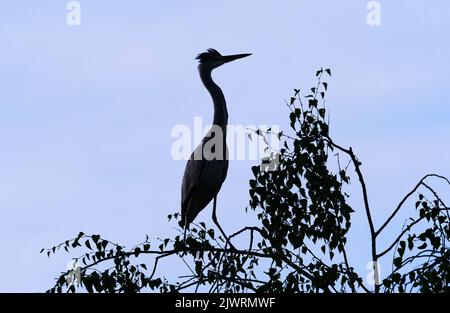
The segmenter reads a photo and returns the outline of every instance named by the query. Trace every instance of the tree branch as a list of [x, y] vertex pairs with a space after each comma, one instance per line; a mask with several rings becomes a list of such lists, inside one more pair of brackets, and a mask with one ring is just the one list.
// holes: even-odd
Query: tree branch
[[430, 177], [436, 177], [445, 180], [450, 186], [450, 180], [443, 176], [435, 174], [427, 174], [422, 178], [410, 192], [406, 194], [404, 198], [402, 199], [393, 212], [388, 218], [385, 222], [376, 232], [376, 236], [378, 236], [381, 232], [390, 222], [395, 216], [410, 196], [416, 192], [419, 187], [423, 184], [424, 180], [425, 180]]
[[[372, 256], [372, 260], [376, 263], [378, 258], [376, 251], [376, 234], [373, 222], [369, 205], [367, 189], [360, 167], [361, 163], [356, 157], [351, 147], [347, 149], [337, 144], [328, 136], [326, 136], [326, 139], [330, 145], [345, 153], [350, 156], [359, 180], [362, 189], [364, 204], [366, 215], [368, 222], [370, 231], [371, 243], [372, 248], [371, 251]], [[378, 269], [374, 267], [375, 283], [375, 291], [378, 292], [379, 290], [379, 276]]]

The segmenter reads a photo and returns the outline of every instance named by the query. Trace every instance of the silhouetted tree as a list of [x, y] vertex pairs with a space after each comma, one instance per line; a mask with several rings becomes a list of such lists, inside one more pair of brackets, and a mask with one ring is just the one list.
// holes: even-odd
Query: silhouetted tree
[[[147, 235], [145, 241], [130, 249], [96, 235], [87, 235], [81, 232], [77, 237], [42, 251], [50, 255], [60, 250], [84, 249], [83, 254], [75, 259], [80, 266], [78, 274], [79, 285], [74, 284], [74, 272], [70, 270], [61, 274], [49, 292], [75, 292], [79, 287], [91, 292], [136, 292], [154, 290], [165, 292], [195, 291], [230, 292], [449, 292], [450, 268], [449, 235], [449, 208], [428, 181], [439, 178], [450, 185], [448, 178], [434, 174], [425, 175], [400, 202], [383, 224], [377, 229], [373, 223], [366, 186], [360, 162], [352, 149], [339, 145], [329, 135], [329, 115], [325, 106], [325, 96], [328, 86], [323, 77], [331, 76], [330, 69], [319, 69], [316, 74], [318, 82], [305, 96], [298, 89], [286, 104], [290, 111], [290, 133], [275, 133], [283, 142], [283, 147], [277, 154], [277, 165], [272, 171], [262, 171], [258, 165], [252, 168], [254, 177], [250, 182], [250, 209], [256, 212], [257, 226], [245, 227], [228, 236], [231, 242], [240, 236], [246, 236], [249, 242], [246, 246], [234, 249], [203, 222], [194, 225], [183, 244], [182, 229], [178, 236], [161, 240], [155, 247]], [[348, 261], [346, 248], [353, 210], [347, 202], [349, 196], [344, 189], [350, 183], [349, 168], [354, 170], [360, 185], [368, 224], [375, 287], [368, 286]], [[417, 199], [410, 218], [392, 242], [384, 243], [381, 250], [378, 238], [397, 214], [415, 195]], [[189, 265], [191, 272], [175, 281], [169, 281], [158, 269], [158, 265], [168, 257], [175, 257]], [[378, 260], [393, 251], [392, 272], [382, 280], [378, 276]], [[141, 261], [141, 255], [151, 255], [155, 258], [151, 265]], [[258, 130], [254, 132], [259, 136], [273, 135], [271, 130]], [[178, 227], [179, 213], [167, 216]], [[337, 157], [337, 166], [331, 166], [330, 154]], [[340, 165], [343, 158], [349, 160], [345, 168]]]

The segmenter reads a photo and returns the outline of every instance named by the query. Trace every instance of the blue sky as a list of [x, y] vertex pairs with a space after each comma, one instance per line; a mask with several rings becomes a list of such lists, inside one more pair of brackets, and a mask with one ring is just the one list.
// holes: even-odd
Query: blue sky
[[[42, 291], [51, 286], [54, 277], [66, 267], [70, 255], [62, 254], [49, 260], [38, 251], [81, 232], [98, 233], [112, 240], [130, 244], [139, 242], [148, 234], [153, 238], [173, 233], [172, 225], [166, 223], [166, 215], [179, 210], [180, 184], [185, 162], [173, 160], [170, 153], [172, 144], [171, 129], [178, 124], [192, 125], [195, 115], [212, 122], [212, 104], [198, 77], [194, 56], [212, 46], [225, 54], [252, 52], [251, 57], [216, 70], [213, 76], [225, 92], [231, 124], [275, 124], [287, 128], [287, 112], [283, 102], [294, 88], [306, 89], [312, 86], [316, 69], [322, 66], [332, 69], [327, 105], [332, 110], [332, 131], [339, 144], [353, 147], [363, 164], [376, 226], [380, 224], [407, 191], [426, 173], [434, 172], [449, 176], [450, 153], [448, 134], [450, 130], [449, 44], [445, 37], [450, 32], [449, 1], [381, 1], [381, 26], [367, 26], [366, 0], [336, 1], [136, 1], [126, 2], [81, 0], [81, 27], [71, 27], [66, 24], [66, 1], [19, 1], [2, 2], [0, 13], [0, 197], [0, 240], [2, 251], [0, 262], [0, 291]], [[254, 161], [233, 161], [219, 197], [218, 216], [227, 232], [254, 221], [244, 210], [248, 200], [248, 181]], [[368, 231], [359, 193], [354, 193], [354, 228], [351, 233], [349, 257], [363, 275], [369, 258]], [[208, 207], [197, 219], [210, 222], [211, 211]], [[448, 188], [438, 183], [438, 188], [448, 196]], [[185, 266], [175, 263], [181, 273]], [[400, 218], [393, 226], [402, 226]], [[355, 180], [352, 189], [359, 190]]]

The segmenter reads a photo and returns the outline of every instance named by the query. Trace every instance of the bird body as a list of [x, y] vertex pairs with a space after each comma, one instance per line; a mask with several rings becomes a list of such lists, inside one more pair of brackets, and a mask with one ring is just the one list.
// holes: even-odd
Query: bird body
[[227, 175], [228, 165], [228, 152], [226, 144], [226, 131], [228, 120], [228, 113], [225, 99], [222, 91], [218, 85], [212, 80], [211, 73], [213, 69], [226, 63], [249, 55], [251, 54], [243, 54], [227, 56], [223, 56], [214, 49], [208, 49], [208, 51], [197, 56], [200, 62], [198, 67], [201, 80], [211, 96], [214, 104], [214, 112], [213, 125], [201, 142], [196, 148], [187, 162], [183, 178], [181, 192], [182, 196], [181, 203], [181, 220], [180, 225], [186, 229], [189, 225], [206, 206], [214, 199], [213, 210], [213, 220], [224, 235], [224, 233], [217, 221], [216, 214], [216, 201], [217, 195]]
[[211, 201], [218, 193], [222, 185], [226, 178], [228, 167], [228, 159], [215, 159], [209, 160], [205, 159], [197, 160], [194, 157], [200, 148], [203, 152], [207, 140], [203, 139], [201, 143], [192, 154], [186, 166], [182, 184], [182, 202], [181, 206], [182, 218], [182, 223], [183, 227], [187, 227], [196, 217]]

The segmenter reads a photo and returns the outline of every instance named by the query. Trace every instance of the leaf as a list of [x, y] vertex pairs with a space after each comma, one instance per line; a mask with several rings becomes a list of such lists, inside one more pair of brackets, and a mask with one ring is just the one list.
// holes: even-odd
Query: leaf
[[91, 237], [95, 244], [96, 243], [97, 245], [98, 240], [99, 242], [100, 236], [101, 235], [92, 235]]
[[318, 103], [319, 102], [315, 99], [310, 99], [309, 102], [309, 106], [312, 107], [317, 107]]
[[418, 248], [418, 249], [422, 250], [426, 248], [427, 247], [427, 243], [425, 242], [416, 248]]
[[250, 169], [252, 169], [252, 172], [255, 177], [257, 177], [260, 170], [259, 166], [254, 166]]
[[290, 115], [290, 124], [291, 128], [295, 129], [296, 116], [294, 112], [291, 112]]
[[425, 216], [426, 212], [424, 208], [421, 208], [419, 211], [419, 215], [421, 218]]
[[283, 135], [283, 131], [280, 131], [277, 136], [279, 140], [280, 140]]
[[415, 237], [411, 236], [409, 237], [408, 238], [408, 249], [411, 251], [414, 247], [414, 238]]
[[325, 112], [327, 111], [323, 108], [321, 108], [317, 111], [319, 111], [319, 115], [323, 118], [325, 117]]
[[331, 76], [331, 70], [329, 68], [325, 70], [328, 75]]
[[401, 275], [399, 273], [396, 273], [392, 274], [392, 281], [395, 283], [399, 283], [401, 278]]
[[333, 259], [334, 255], [335, 255], [333, 251], [329, 251], [329, 255], [331, 260]]

